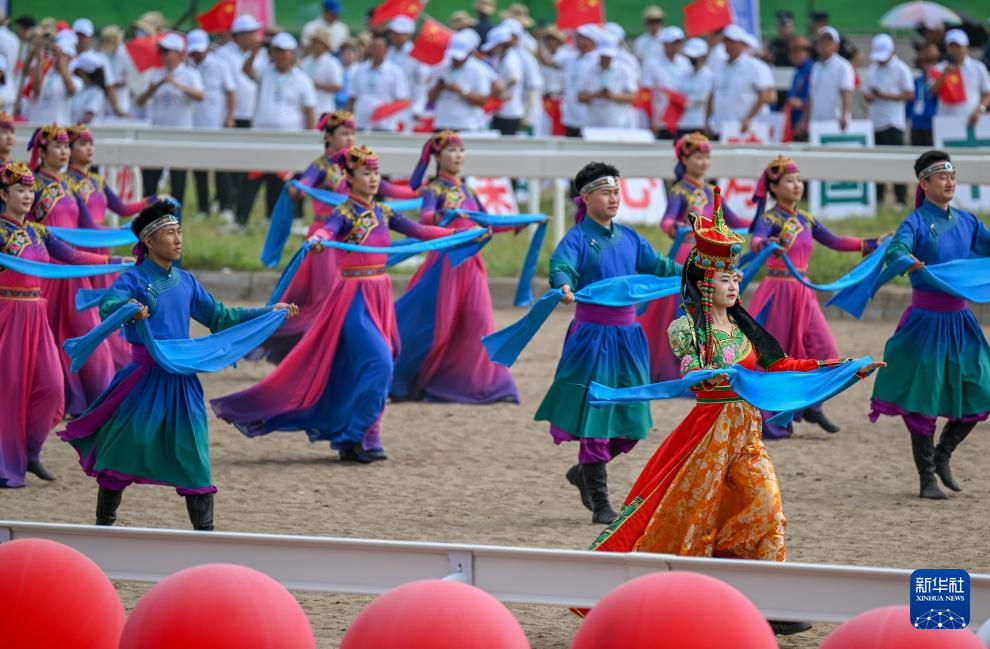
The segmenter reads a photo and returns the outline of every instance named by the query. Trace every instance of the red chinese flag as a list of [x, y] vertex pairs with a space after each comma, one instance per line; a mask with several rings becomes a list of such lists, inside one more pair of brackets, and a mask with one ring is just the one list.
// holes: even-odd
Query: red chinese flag
[[566, 131], [562, 122], [561, 97], [544, 97], [543, 102], [544, 111], [550, 123], [550, 134], [554, 136], [561, 136], [565, 135]]
[[787, 143], [793, 141], [792, 114], [792, 106], [786, 102], [783, 111], [783, 132], [781, 138], [781, 143]]
[[649, 123], [652, 123], [652, 109], [653, 97], [652, 90], [647, 87], [640, 87], [638, 91], [635, 99], [632, 104], [633, 108], [643, 111], [646, 115]]
[[696, 0], [683, 8], [686, 36], [692, 37], [717, 31], [732, 23], [733, 19], [728, 0]]
[[371, 121], [374, 122], [383, 120], [403, 111], [412, 105], [412, 100], [400, 100], [398, 101], [380, 104], [375, 108], [371, 116]]
[[383, 24], [394, 18], [401, 16], [406, 16], [414, 20], [418, 19], [419, 15], [423, 10], [425, 4], [425, 0], [384, 0], [373, 12], [370, 19], [369, 24], [373, 26]]
[[604, 0], [556, 0], [557, 20], [557, 27], [562, 30], [574, 29], [588, 23], [601, 24], [605, 23], [604, 8]]
[[661, 117], [661, 121], [666, 129], [672, 133], [676, 133], [678, 129], [678, 124], [685, 110], [687, 97], [683, 94], [664, 87], [663, 91], [667, 99], [667, 105]]
[[128, 41], [125, 46], [130, 57], [137, 71], [142, 72], [148, 69], [156, 67], [161, 67], [161, 62], [157, 44], [161, 37], [157, 35], [149, 35]]
[[220, 33], [229, 31], [231, 27], [236, 14], [236, 0], [220, 0], [217, 4], [207, 11], [197, 16], [197, 22], [203, 30], [209, 33]]
[[[957, 104], [966, 102], [966, 93], [959, 69], [953, 66], [953, 69], [945, 73], [946, 76], [939, 93], [939, 99], [942, 103], [949, 104]], [[938, 80], [942, 73], [933, 68], [929, 70], [933, 83]]]
[[496, 97], [489, 97], [486, 102], [483, 106], [483, 111], [487, 114], [492, 114], [498, 111], [502, 106], [505, 102], [503, 100]]
[[414, 46], [410, 53], [411, 57], [427, 65], [436, 65], [442, 61], [452, 35], [451, 30], [432, 18], [427, 17], [414, 42]]

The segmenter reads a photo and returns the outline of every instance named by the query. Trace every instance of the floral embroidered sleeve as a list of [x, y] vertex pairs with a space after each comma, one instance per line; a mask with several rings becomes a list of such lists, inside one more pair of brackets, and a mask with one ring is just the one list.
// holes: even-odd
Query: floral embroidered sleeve
[[689, 317], [685, 315], [674, 320], [668, 328], [668, 336], [672, 351], [680, 361], [680, 371], [681, 377], [693, 370], [702, 369], [694, 337], [692, 333], [693, 325]]

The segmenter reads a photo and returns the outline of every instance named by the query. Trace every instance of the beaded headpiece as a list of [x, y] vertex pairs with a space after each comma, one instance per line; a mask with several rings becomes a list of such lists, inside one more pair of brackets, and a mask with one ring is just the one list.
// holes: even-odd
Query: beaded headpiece
[[21, 184], [29, 186], [33, 186], [34, 182], [34, 175], [30, 168], [22, 162], [13, 161], [5, 164], [0, 168], [0, 186], [5, 188], [17, 184]]
[[421, 186], [431, 157], [439, 155], [447, 146], [463, 146], [463, 140], [458, 132], [450, 129], [444, 129], [433, 135], [424, 145], [419, 159], [410, 179], [410, 188], [415, 189]]
[[686, 170], [682, 161], [697, 151], [707, 152], [711, 152], [711, 144], [709, 139], [702, 133], [698, 131], [686, 134], [674, 141], [675, 154], [678, 160], [675, 170], [675, 178], [678, 180], [684, 176]]
[[27, 148], [30, 153], [30, 168], [37, 168], [40, 158], [40, 151], [42, 147], [47, 145], [52, 142], [60, 142], [69, 143], [69, 137], [67, 131], [63, 128], [54, 123], [36, 129], [31, 138], [29, 139]]
[[68, 135], [70, 144], [74, 144], [78, 141], [87, 142], [92, 142], [94, 141], [92, 132], [88, 126], [79, 123], [65, 128]]
[[752, 199], [756, 205], [756, 211], [753, 220], [754, 228], [757, 219], [765, 210], [766, 200], [770, 182], [779, 182], [784, 175], [791, 173], [799, 173], [799, 168], [794, 160], [780, 154], [778, 157], [771, 161], [761, 176], [758, 182], [754, 193]]
[[745, 238], [729, 228], [724, 219], [719, 186], [714, 186], [713, 191], [713, 215], [711, 220], [706, 219], [696, 206], [691, 206], [688, 213], [695, 235], [695, 246], [690, 253], [685, 265], [685, 281], [687, 281], [687, 267], [692, 264], [705, 273], [700, 285], [701, 302], [705, 331], [704, 345], [699, 345], [702, 367], [707, 367], [714, 357], [714, 349], [715, 341], [712, 329], [712, 313], [714, 286], [714, 277], [716, 273], [734, 272], [738, 270], [739, 261], [744, 249]]
[[13, 130], [15, 124], [13, 116], [6, 112], [0, 111], [0, 129]]
[[351, 146], [344, 149], [334, 156], [334, 160], [338, 162], [345, 170], [353, 174], [358, 168], [363, 166], [369, 169], [379, 169], [379, 158], [371, 149], [365, 146]]
[[354, 116], [350, 111], [343, 110], [339, 110], [331, 113], [325, 113], [321, 116], [317, 126], [321, 130], [325, 132], [332, 133], [337, 127], [344, 126], [354, 129], [356, 128], [356, 122]]

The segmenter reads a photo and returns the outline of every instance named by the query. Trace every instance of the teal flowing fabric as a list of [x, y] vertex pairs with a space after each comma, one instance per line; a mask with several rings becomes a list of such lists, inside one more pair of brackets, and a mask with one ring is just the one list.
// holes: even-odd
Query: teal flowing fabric
[[394, 247], [398, 244], [402, 249], [402, 253], [409, 253], [418, 254], [422, 252], [437, 251], [468, 243], [486, 232], [481, 228], [473, 228], [468, 230], [463, 230], [447, 236], [425, 241], [414, 240], [410, 243], [400, 242], [383, 247], [369, 246], [329, 240], [318, 240], [322, 246], [353, 252], [377, 254], [390, 254], [395, 252]]
[[86, 248], [112, 248], [122, 246], [130, 246], [138, 242], [129, 226], [118, 229], [96, 229], [72, 228], [49, 226], [47, 230], [64, 241], [76, 246]]
[[[582, 303], [616, 307], [629, 306], [679, 293], [681, 277], [659, 277], [648, 275], [627, 275], [607, 279], [588, 285], [575, 293], [575, 300]], [[560, 302], [564, 293], [559, 289], [551, 289], [542, 296], [520, 320], [510, 326], [484, 337], [482, 343], [494, 363], [511, 366]]]
[[5, 253], [0, 253], [0, 267], [27, 275], [44, 279], [67, 279], [89, 277], [122, 272], [132, 267], [133, 263], [89, 265], [73, 265], [53, 264], [22, 259]]
[[[310, 187], [301, 183], [297, 180], [291, 180], [282, 190], [272, 212], [269, 227], [261, 254], [261, 261], [267, 268], [274, 268], [278, 266], [286, 243], [290, 235], [293, 216], [293, 207], [292, 200], [288, 193], [288, 187], [292, 186], [301, 192], [320, 202], [333, 206], [339, 205], [347, 200], [347, 196], [339, 193]], [[402, 211], [417, 210], [422, 206], [422, 198], [413, 199], [383, 202], [383, 204], [398, 212]]]
[[[146, 322], [142, 320], [135, 322], [140, 339], [155, 362], [167, 372], [178, 374], [191, 374], [219, 371], [238, 361], [264, 341], [283, 323], [288, 314], [285, 310], [273, 311], [220, 332], [196, 339], [176, 339], [159, 341], [154, 339]], [[97, 347], [120, 327], [129, 322], [140, 309], [136, 303], [126, 303], [84, 336], [67, 340], [62, 344], [71, 361], [71, 372], [78, 371]]]
[[873, 361], [870, 356], [807, 372], [786, 371], [782, 372], [768, 372], [751, 370], [738, 366], [713, 370], [698, 370], [690, 372], [680, 379], [627, 388], [611, 388], [593, 382], [589, 387], [589, 402], [594, 406], [637, 403], [645, 401], [674, 398], [683, 395], [691, 386], [719, 375], [726, 375], [733, 390], [744, 400], [759, 409], [777, 413], [770, 421], [777, 423], [788, 423], [795, 413], [828, 400], [851, 386], [860, 378], [856, 374]]
[[87, 289], [81, 288], [77, 290], [75, 298], [75, 307], [77, 311], [81, 311], [98, 306], [102, 300], [107, 290], [106, 288], [92, 289]]

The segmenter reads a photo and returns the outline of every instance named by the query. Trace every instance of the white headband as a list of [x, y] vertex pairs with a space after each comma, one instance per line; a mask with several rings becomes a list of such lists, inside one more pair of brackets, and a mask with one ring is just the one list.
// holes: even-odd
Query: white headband
[[172, 224], [179, 225], [179, 220], [175, 215], [167, 214], [158, 219], [154, 220], [143, 228], [140, 232], [138, 239], [144, 239], [160, 229]]
[[918, 179], [925, 179], [937, 173], [947, 172], [951, 172], [955, 170], [951, 161], [946, 160], [937, 162], [926, 168], [919, 174]]
[[590, 193], [602, 188], [619, 188], [618, 179], [613, 176], [604, 176], [589, 182], [579, 190], [580, 195]]

